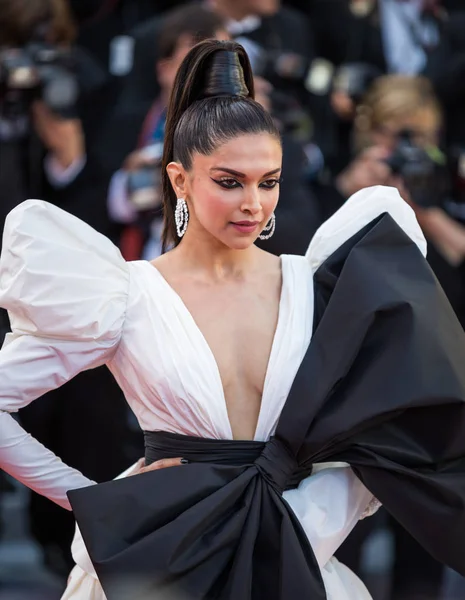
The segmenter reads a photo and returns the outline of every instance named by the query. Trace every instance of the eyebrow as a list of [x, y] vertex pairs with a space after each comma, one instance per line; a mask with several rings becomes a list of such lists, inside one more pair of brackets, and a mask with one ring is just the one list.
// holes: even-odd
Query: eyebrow
[[[224, 167], [215, 167], [210, 170], [213, 171], [222, 171], [241, 178], [246, 178], [246, 174]], [[281, 170], [281, 168], [278, 168], [266, 173], [261, 177], [265, 177], [273, 175], [279, 173]]]

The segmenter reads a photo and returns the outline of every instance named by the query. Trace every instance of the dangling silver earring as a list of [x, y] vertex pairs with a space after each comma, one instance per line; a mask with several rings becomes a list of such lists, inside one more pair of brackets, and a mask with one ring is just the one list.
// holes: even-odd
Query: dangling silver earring
[[189, 214], [187, 204], [184, 198], [178, 198], [176, 207], [175, 212], [175, 221], [177, 233], [178, 237], [182, 238], [184, 235], [187, 229], [189, 218]]
[[274, 212], [271, 216], [270, 220], [263, 230], [259, 237], [260, 240], [266, 240], [270, 238], [271, 238], [274, 233], [276, 224], [276, 218]]

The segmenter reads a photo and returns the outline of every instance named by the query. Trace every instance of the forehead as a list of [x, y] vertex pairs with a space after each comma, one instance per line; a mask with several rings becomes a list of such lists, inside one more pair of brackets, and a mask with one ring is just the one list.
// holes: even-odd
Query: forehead
[[260, 177], [265, 173], [281, 167], [282, 157], [282, 150], [279, 141], [270, 134], [265, 133], [259, 134], [238, 136], [220, 145], [209, 155], [202, 155], [196, 152], [193, 156], [193, 169], [208, 171], [217, 167], [223, 167], [240, 172], [250, 177]]

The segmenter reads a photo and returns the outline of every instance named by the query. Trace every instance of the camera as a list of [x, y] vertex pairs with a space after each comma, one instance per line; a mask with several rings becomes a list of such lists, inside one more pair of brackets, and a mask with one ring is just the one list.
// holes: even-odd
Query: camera
[[72, 50], [65, 50], [43, 42], [32, 42], [21, 48], [6, 48], [0, 49], [0, 118], [5, 122], [11, 124], [10, 133], [13, 138], [15, 134], [15, 124], [26, 120], [32, 102], [37, 99], [41, 99], [50, 110], [65, 118], [72, 118], [76, 116], [76, 105], [79, 94], [79, 87], [75, 71], [75, 63]]
[[398, 143], [395, 150], [386, 161], [394, 174], [401, 176], [412, 199], [415, 204], [424, 208], [439, 206], [447, 189], [447, 170], [445, 157], [438, 147], [424, 148], [416, 145], [413, 140], [413, 132], [405, 128], [400, 134]]

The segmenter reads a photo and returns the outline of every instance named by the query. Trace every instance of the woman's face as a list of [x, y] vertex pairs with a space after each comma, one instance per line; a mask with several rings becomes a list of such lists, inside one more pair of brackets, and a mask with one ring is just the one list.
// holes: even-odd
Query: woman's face
[[270, 134], [241, 135], [221, 145], [211, 154], [207, 156], [195, 152], [192, 158], [192, 167], [188, 173], [177, 163], [170, 163], [168, 170], [173, 186], [178, 196], [186, 199], [190, 214], [186, 237], [209, 236], [230, 249], [244, 249], [252, 245], [269, 221], [278, 202], [282, 157], [282, 149], [279, 141]]
[[396, 147], [401, 133], [406, 130], [411, 132], [414, 144], [424, 148], [437, 145], [439, 141], [440, 127], [440, 123], [436, 113], [427, 109], [420, 109], [414, 114], [407, 115], [402, 119], [393, 119], [384, 123], [372, 131], [371, 137], [374, 144], [385, 148], [389, 151], [393, 151]]

